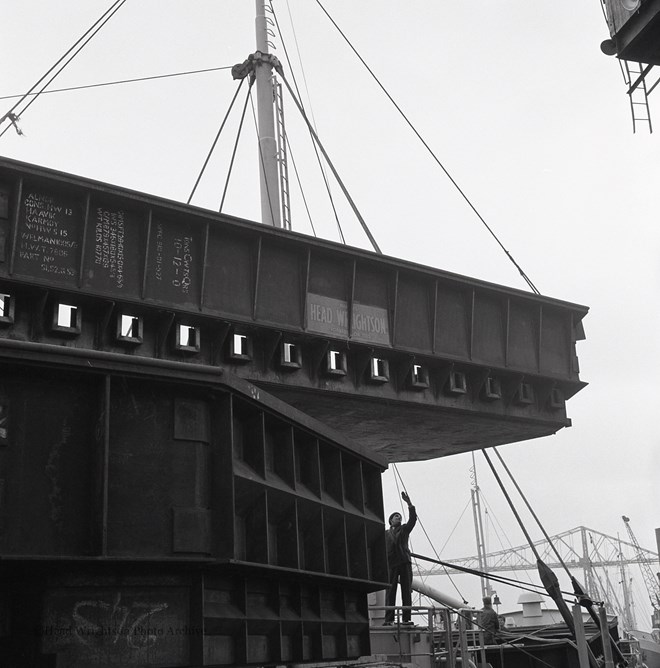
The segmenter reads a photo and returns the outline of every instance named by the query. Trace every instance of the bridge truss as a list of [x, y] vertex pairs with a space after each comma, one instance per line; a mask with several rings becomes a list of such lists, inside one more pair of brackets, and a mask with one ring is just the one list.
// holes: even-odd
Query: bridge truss
[[[630, 584], [626, 569], [632, 565], [654, 564], [658, 570], [658, 553], [638, 546], [632, 543], [583, 526], [579, 526], [550, 537], [550, 541], [570, 571], [582, 571], [574, 574], [585, 586], [589, 594], [596, 599], [604, 601], [607, 607], [618, 615], [625, 627], [634, 628], [636, 624], [634, 605], [629, 596]], [[489, 573], [537, 570], [536, 557], [528, 544], [487, 553], [485, 571]], [[545, 563], [554, 570], [563, 568], [549, 542], [544, 539], [535, 542], [534, 546]], [[457, 569], [437, 566], [429, 569], [419, 568], [418, 576], [451, 575], [465, 572]], [[446, 561], [458, 567], [480, 570], [479, 557], [475, 555]]]

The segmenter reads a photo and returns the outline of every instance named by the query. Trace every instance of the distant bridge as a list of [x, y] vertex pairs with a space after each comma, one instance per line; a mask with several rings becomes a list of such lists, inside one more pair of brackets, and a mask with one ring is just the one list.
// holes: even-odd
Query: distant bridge
[[[590, 572], [593, 568], [621, 566], [622, 561], [621, 554], [623, 547], [629, 548], [634, 556], [625, 557], [622, 562], [627, 565], [658, 561], [658, 553], [642, 548], [639, 554], [632, 543], [583, 526], [580, 526], [550, 537], [552, 543], [559, 553], [564, 563], [571, 569], [583, 569], [586, 582], [590, 580]], [[487, 572], [494, 572], [528, 570], [536, 570], [536, 558], [529, 545], [523, 545], [486, 554]], [[552, 568], [561, 568], [554, 551], [548, 542], [544, 539], [535, 542], [534, 546], [545, 563]], [[479, 557], [475, 556], [445, 560], [449, 563], [468, 568], [479, 570]], [[422, 576], [454, 574], [463, 572], [455, 569], [436, 566], [429, 569], [420, 569], [418, 574]]]

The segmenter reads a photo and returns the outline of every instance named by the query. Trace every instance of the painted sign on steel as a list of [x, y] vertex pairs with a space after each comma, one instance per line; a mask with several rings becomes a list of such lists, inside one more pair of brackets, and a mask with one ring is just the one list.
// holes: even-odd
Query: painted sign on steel
[[[344, 300], [308, 293], [308, 316], [307, 327], [308, 331], [346, 338], [349, 337], [348, 318], [348, 303]], [[391, 344], [387, 309], [366, 305], [355, 302], [353, 306], [351, 325], [351, 338], [362, 341], [387, 345]]]

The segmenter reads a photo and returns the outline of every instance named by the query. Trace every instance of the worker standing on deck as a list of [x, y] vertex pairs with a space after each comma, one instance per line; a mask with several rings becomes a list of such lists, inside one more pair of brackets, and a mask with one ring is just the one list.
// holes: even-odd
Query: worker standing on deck
[[492, 607], [491, 596], [487, 596], [482, 599], [483, 603], [483, 607], [478, 613], [477, 623], [484, 632], [484, 643], [487, 645], [495, 644], [497, 641], [497, 635], [500, 629], [499, 617]]
[[[416, 511], [405, 491], [400, 494], [408, 507], [409, 520], [403, 525], [403, 519], [401, 513], [395, 512], [389, 516], [389, 529], [385, 531], [390, 584], [386, 598], [386, 606], [396, 606], [397, 585], [400, 583], [402, 606], [412, 606], [412, 571], [411, 556], [408, 542], [409, 536], [417, 521]], [[404, 609], [402, 613], [402, 624], [411, 624], [411, 609]], [[394, 610], [386, 610], [384, 625], [391, 625], [394, 620]]]

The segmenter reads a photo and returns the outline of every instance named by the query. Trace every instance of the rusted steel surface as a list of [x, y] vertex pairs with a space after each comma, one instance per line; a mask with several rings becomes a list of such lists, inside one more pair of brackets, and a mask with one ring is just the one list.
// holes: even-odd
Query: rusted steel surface
[[129, 366], [107, 353], [84, 359], [45, 344], [27, 348], [16, 341], [15, 356], [0, 359], [0, 560], [4, 563], [0, 575], [0, 655], [23, 665], [46, 665], [49, 656], [59, 666], [148, 666], [237, 665], [349, 658], [369, 653], [366, 592], [382, 588], [387, 577], [381, 475], [384, 461], [336, 435], [316, 421], [231, 374], [155, 360], [134, 359]]
[[[279, 230], [25, 164], [0, 159], [0, 191], [6, 203], [0, 210], [0, 289], [9, 301], [0, 318], [0, 346], [14, 354], [12, 341], [64, 346], [84, 354], [105, 353], [222, 368], [257, 384], [393, 461], [424, 459], [551, 434], [570, 424], [564, 402], [581, 389], [575, 345], [581, 337], [585, 307], [531, 294]], [[60, 304], [75, 308], [75, 318], [63, 325], [56, 320]], [[423, 424], [416, 434], [409, 429], [411, 409]], [[244, 348], [236, 349], [237, 336]]]

